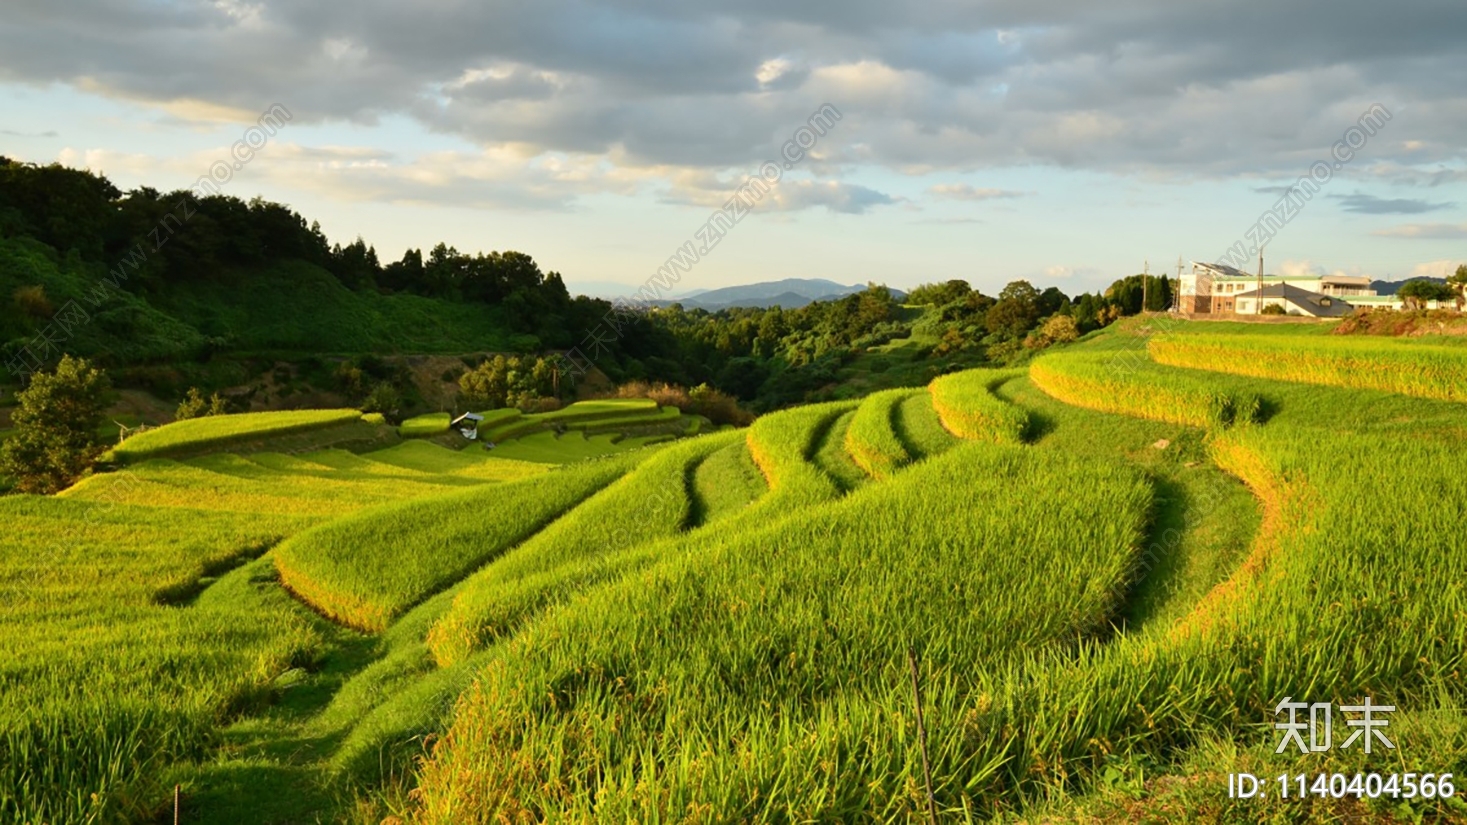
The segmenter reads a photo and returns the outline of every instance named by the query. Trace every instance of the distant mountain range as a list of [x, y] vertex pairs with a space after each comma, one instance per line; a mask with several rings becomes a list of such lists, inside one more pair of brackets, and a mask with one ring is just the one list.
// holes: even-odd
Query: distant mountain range
[[[777, 306], [788, 309], [801, 307], [813, 302], [834, 300], [866, 290], [866, 285], [844, 285], [830, 280], [790, 278], [786, 279], [712, 289], [695, 289], [655, 302], [663, 306], [678, 303], [687, 308], [699, 308], [713, 310], [735, 307], [768, 307]], [[607, 282], [583, 282], [567, 284], [572, 292], [610, 299], [635, 295], [636, 287]], [[906, 296], [902, 290], [891, 289], [894, 296], [900, 298]]]
[[[805, 279], [792, 278], [787, 279], [690, 292], [670, 299], [667, 303], [678, 302], [689, 308], [697, 307], [712, 310], [735, 307], [766, 307], [779, 306], [787, 309], [801, 307], [816, 301], [836, 300], [866, 290], [866, 285], [845, 285], [825, 279]], [[894, 296], [903, 297], [906, 293], [892, 288]]]
[[1414, 278], [1393, 281], [1375, 280], [1371, 282], [1371, 288], [1375, 290], [1378, 295], [1394, 295], [1406, 282], [1414, 280], [1426, 280], [1440, 284], [1444, 284], [1448, 281], [1444, 278], [1426, 277]]

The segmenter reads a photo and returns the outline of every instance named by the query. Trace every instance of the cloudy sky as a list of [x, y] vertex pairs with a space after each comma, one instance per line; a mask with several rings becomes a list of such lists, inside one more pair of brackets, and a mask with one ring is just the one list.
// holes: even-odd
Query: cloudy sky
[[[777, 164], [780, 181], [685, 277], [688, 290], [790, 276], [903, 285], [960, 277], [990, 292], [1019, 276], [1077, 293], [1152, 263], [1152, 271], [1221, 256], [1317, 161], [1329, 179], [1268, 245], [1269, 271], [1340, 271], [1396, 278], [1450, 270], [1467, 255], [1467, 4], [1459, 0], [1193, 0], [977, 0], [755, 0], [720, 5], [679, 0], [419, 0], [7, 0], [0, 21], [0, 155], [100, 170], [122, 187], [186, 188], [222, 160], [265, 110], [283, 106], [291, 118], [223, 187], [230, 194], [284, 201], [321, 224], [332, 241], [365, 237], [386, 261], [443, 239], [462, 250], [521, 249], [576, 284], [641, 284], [767, 161]], [[828, 103], [841, 117], [791, 164], [780, 151]], [[1364, 142], [1348, 131], [1377, 105], [1390, 115]]]

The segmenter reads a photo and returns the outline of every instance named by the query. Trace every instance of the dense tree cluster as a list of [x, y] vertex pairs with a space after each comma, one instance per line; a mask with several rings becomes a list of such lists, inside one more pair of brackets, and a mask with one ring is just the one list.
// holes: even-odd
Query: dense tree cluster
[[[196, 198], [186, 189], [164, 193], [145, 186], [124, 194], [103, 176], [62, 166], [15, 163], [0, 156], [0, 237], [30, 237], [66, 256], [111, 270], [126, 262], [127, 289], [145, 295], [163, 294], [173, 287], [213, 283], [246, 288], [251, 272], [285, 261], [302, 262], [324, 269], [349, 290], [410, 294], [451, 301], [501, 306], [514, 331], [538, 335], [546, 346], [570, 346], [576, 320], [584, 325], [606, 308], [583, 305], [576, 311], [559, 273], [543, 273], [531, 256], [514, 251], [467, 255], [440, 243], [425, 258], [420, 250], [408, 249], [399, 261], [382, 266], [375, 249], [359, 239], [345, 246], [330, 244], [320, 227], [283, 204], [218, 195]], [[44, 295], [34, 292], [16, 299], [35, 309]]]
[[[1443, 283], [1424, 278], [1407, 281], [1397, 291], [1397, 296], [1401, 298], [1405, 307], [1413, 309], [1422, 308], [1432, 301], [1444, 302], [1457, 300], [1459, 293], [1451, 282]], [[1463, 269], [1458, 269], [1459, 275]]]
[[[643, 380], [716, 388], [764, 410], [805, 400], [840, 381], [841, 370], [871, 348], [915, 336], [918, 357], [1008, 363], [1035, 349], [1074, 339], [1123, 315], [1166, 309], [1173, 299], [1167, 279], [1131, 275], [1101, 293], [1070, 297], [1054, 286], [1042, 290], [1020, 279], [989, 297], [960, 279], [920, 286], [899, 302], [885, 286], [793, 309], [733, 308], [713, 312], [676, 305], [628, 310], [603, 300], [570, 296], [559, 273], [543, 271], [531, 256], [513, 251], [468, 254], [440, 242], [426, 253], [412, 248], [388, 264], [363, 239], [332, 245], [318, 226], [282, 204], [217, 195], [196, 199], [187, 191], [164, 193], [145, 187], [123, 193], [100, 175], [63, 167], [16, 163], [0, 158], [0, 283], [11, 302], [0, 316], [0, 341], [8, 357], [41, 333], [62, 304], [86, 297], [83, 329], [66, 346], [113, 366], [195, 359], [201, 363], [221, 354], [258, 352], [317, 354], [479, 349], [520, 353], [464, 375], [464, 390], [491, 408], [563, 394], [554, 353], [575, 349], [616, 382]], [[388, 413], [402, 401], [403, 382], [391, 376], [356, 377], [343, 390]], [[103, 277], [111, 280], [112, 292], [95, 287]], [[199, 400], [184, 399], [191, 414]]]
[[962, 279], [916, 286], [901, 302], [885, 287], [877, 286], [839, 300], [813, 303], [797, 309], [731, 308], [713, 312], [674, 305], [650, 313], [657, 333], [666, 332], [670, 342], [655, 334], [650, 338], [661, 351], [635, 365], [647, 374], [686, 385], [709, 383], [765, 410], [807, 399], [812, 392], [837, 380], [839, 369], [868, 348], [915, 335], [932, 343], [929, 354], [1007, 363], [1024, 357], [1027, 351], [1069, 341], [1108, 324], [1121, 316], [1141, 312], [1143, 303], [1151, 311], [1165, 310], [1173, 299], [1171, 285], [1165, 279], [1138, 275], [1118, 280], [1102, 294], [1084, 294], [1073, 300], [1055, 286], [1041, 290], [1024, 280], [1011, 282], [996, 296], [984, 295]]
[[568, 372], [566, 362], [556, 355], [548, 358], [525, 356], [495, 356], [460, 376], [458, 381], [461, 392], [459, 399], [462, 406], [470, 410], [485, 410], [513, 407], [533, 411], [557, 406], [564, 387], [568, 390], [570, 386], [569, 378], [562, 382], [562, 378]]

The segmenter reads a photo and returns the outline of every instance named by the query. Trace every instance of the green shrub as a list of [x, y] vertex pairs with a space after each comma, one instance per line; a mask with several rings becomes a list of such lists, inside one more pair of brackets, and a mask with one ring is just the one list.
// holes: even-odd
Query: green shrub
[[106, 394], [110, 385], [106, 375], [87, 361], [66, 355], [53, 372], [40, 372], [33, 375], [27, 388], [17, 394], [18, 406], [12, 416], [14, 430], [0, 445], [0, 475], [12, 477], [19, 492], [53, 493], [71, 484], [91, 468], [101, 452], [96, 433], [102, 422]]
[[185, 399], [180, 403], [175, 412], [175, 419], [180, 421], [190, 419], [227, 414], [227, 406], [225, 400], [217, 393], [213, 393], [206, 399], [197, 387], [191, 387]]

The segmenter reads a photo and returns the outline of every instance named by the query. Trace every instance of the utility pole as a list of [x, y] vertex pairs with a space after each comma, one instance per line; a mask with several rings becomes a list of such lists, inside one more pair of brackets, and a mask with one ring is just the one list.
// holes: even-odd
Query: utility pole
[[1149, 262], [1149, 258], [1144, 262], [1143, 277], [1143, 300], [1141, 310], [1142, 315], [1147, 311], [1148, 305]]
[[1263, 308], [1263, 284], [1264, 264], [1263, 251], [1264, 247], [1260, 246], [1259, 253], [1257, 280], [1257, 297], [1255, 309], [1255, 314], [1261, 315]]
[[1180, 302], [1182, 282], [1182, 274], [1184, 266], [1183, 257], [1179, 255], [1177, 266], [1177, 286], [1173, 296], [1173, 308], [1175, 312], [1180, 313], [1181, 309], [1181, 302]]

